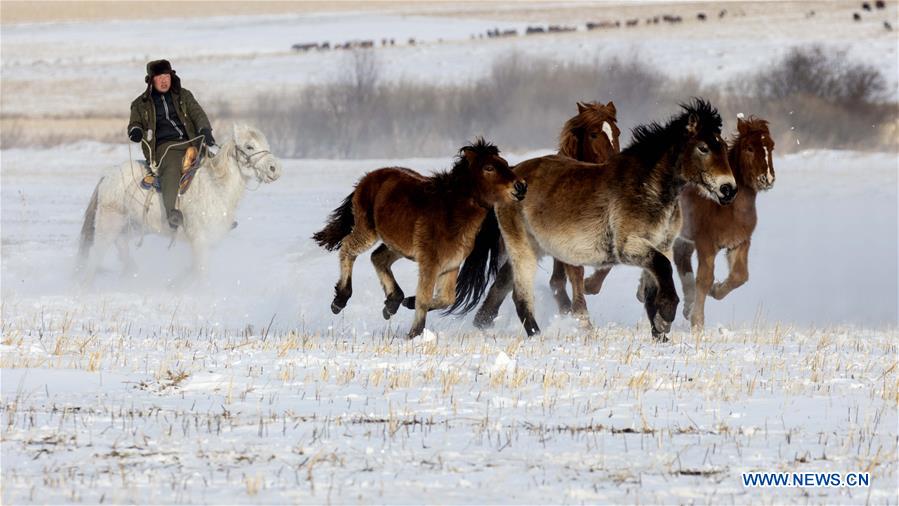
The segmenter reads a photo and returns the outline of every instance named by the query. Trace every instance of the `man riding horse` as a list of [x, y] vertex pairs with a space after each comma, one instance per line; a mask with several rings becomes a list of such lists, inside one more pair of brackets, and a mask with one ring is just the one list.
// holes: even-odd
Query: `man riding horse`
[[199, 134], [207, 146], [214, 146], [215, 142], [207, 115], [189, 90], [181, 88], [180, 79], [167, 60], [156, 60], [147, 63], [146, 90], [132, 102], [128, 134], [130, 141], [141, 143], [143, 152], [150, 166], [154, 167], [159, 178], [168, 223], [174, 230], [183, 223], [183, 214], [175, 208], [182, 171], [182, 163], [189, 148], [198, 146], [194, 140]]

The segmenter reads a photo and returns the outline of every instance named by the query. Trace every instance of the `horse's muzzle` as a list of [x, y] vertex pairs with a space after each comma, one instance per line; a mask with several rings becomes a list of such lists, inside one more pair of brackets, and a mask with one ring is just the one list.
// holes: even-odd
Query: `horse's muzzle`
[[515, 182], [514, 187], [513, 195], [519, 202], [525, 198], [527, 191], [527, 184], [524, 180], [520, 180]]
[[728, 183], [724, 183], [719, 187], [717, 192], [715, 192], [721, 205], [726, 205], [731, 203], [734, 199], [737, 193], [737, 187]]

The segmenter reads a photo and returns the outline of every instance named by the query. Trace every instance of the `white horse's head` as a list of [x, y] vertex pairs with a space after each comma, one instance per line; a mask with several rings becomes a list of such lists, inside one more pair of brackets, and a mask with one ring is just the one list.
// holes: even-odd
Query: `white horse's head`
[[263, 134], [257, 129], [248, 125], [235, 123], [233, 129], [234, 153], [240, 173], [245, 181], [255, 178], [259, 183], [269, 183], [278, 179], [282, 172], [282, 165], [279, 159], [271, 153], [269, 143]]

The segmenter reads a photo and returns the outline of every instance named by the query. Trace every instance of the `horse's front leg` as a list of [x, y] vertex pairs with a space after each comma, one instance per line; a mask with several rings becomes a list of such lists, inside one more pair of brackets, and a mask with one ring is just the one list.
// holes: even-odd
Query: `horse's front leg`
[[638, 290], [638, 299], [643, 302], [646, 313], [648, 318], [651, 323], [653, 338], [658, 341], [668, 341], [667, 336], [657, 328], [656, 320], [659, 310], [656, 302], [658, 294], [659, 288], [655, 278], [645, 269], [641, 274]]
[[[436, 310], [445, 309], [454, 303], [456, 296], [455, 294], [459, 270], [457, 269], [440, 274], [436, 283], [437, 289], [437, 293], [436, 298], [431, 300], [431, 302], [427, 304], [429, 312]], [[411, 296], [406, 298], [402, 301], [402, 305], [410, 309], [415, 309], [417, 304], [417, 296]]]
[[691, 326], [693, 331], [701, 331], [704, 326], [704, 307], [706, 298], [714, 282], [714, 267], [715, 251], [712, 249], [702, 248], [697, 250], [698, 254], [698, 264], [695, 287], [695, 298], [693, 307], [690, 316]]
[[673, 247], [674, 260], [681, 282], [684, 295], [684, 301], [683, 314], [685, 318], [690, 319], [695, 299], [696, 284], [692, 264], [692, 257], [695, 247], [693, 242], [679, 236], [675, 241]]
[[519, 205], [496, 207], [497, 216], [512, 267], [513, 279], [513, 301], [518, 315], [529, 337], [541, 332], [534, 316], [535, 308], [533, 288], [537, 265], [537, 247], [526, 228]]
[[412, 326], [407, 336], [409, 340], [422, 334], [425, 328], [427, 314], [433, 302], [434, 289], [439, 275], [438, 261], [428, 258], [420, 258], [419, 277], [415, 299], [415, 312]]
[[748, 240], [735, 248], [727, 250], [727, 257], [729, 265], [729, 271], [728, 276], [725, 281], [713, 284], [710, 293], [712, 297], [719, 300], [722, 299], [733, 290], [747, 282], [749, 277], [748, 268], [748, 255], [750, 243]]
[[512, 266], [511, 262], [507, 260], [498, 271], [496, 278], [489, 289], [485, 300], [476, 314], [474, 320], [474, 325], [480, 329], [488, 329], [492, 327], [500, 309], [501, 305], [512, 289], [513, 277]]
[[[676, 292], [673, 279], [673, 270], [670, 260], [660, 251], [643, 239], [636, 238], [626, 241], [619, 249], [619, 256], [624, 263], [641, 267], [653, 280], [644, 280], [640, 283], [646, 288], [643, 294], [654, 336], [657, 340], [667, 340], [666, 335], [670, 330], [671, 324], [674, 320], [679, 299]], [[646, 292], [657, 286], [657, 290], [654, 294]]]

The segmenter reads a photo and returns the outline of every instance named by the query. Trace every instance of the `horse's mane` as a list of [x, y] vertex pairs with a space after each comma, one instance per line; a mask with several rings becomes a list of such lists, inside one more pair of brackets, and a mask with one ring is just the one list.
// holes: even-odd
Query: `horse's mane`
[[429, 189], [435, 192], [440, 192], [449, 191], [457, 188], [460, 181], [467, 180], [469, 164], [468, 159], [463, 155], [467, 151], [473, 151], [478, 157], [485, 156], [499, 156], [499, 148], [482, 137], [478, 137], [474, 143], [460, 148], [455, 160], [452, 169], [445, 171], [440, 171], [429, 177]]
[[708, 102], [699, 98], [694, 98], [689, 104], [679, 104], [683, 111], [678, 115], [674, 116], [663, 126], [656, 122], [638, 126], [633, 129], [633, 138], [631, 144], [623, 150], [622, 154], [635, 156], [646, 163], [652, 163], [658, 160], [674, 145], [680, 145], [686, 138], [685, 132], [691, 115], [695, 115], [698, 120], [700, 131], [697, 135], [707, 138], [715, 139], [715, 134], [720, 134], [722, 126], [722, 120], [717, 110]]
[[[749, 116], [749, 119], [741, 118], [742, 122], [748, 129], [747, 135], [751, 135], [757, 133], [769, 134], [769, 121], [753, 116]], [[740, 138], [739, 129], [733, 138]]]
[[576, 159], [578, 155], [577, 149], [578, 145], [578, 138], [576, 132], [581, 131], [590, 126], [596, 126], [600, 125], [605, 121], [617, 122], [615, 115], [606, 113], [597, 103], [590, 103], [585, 110], [567, 120], [562, 129], [559, 140], [559, 154], [565, 156]]

